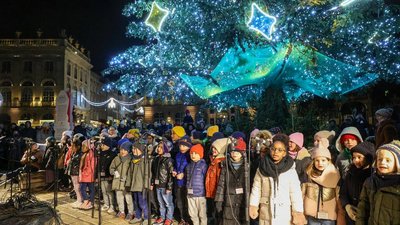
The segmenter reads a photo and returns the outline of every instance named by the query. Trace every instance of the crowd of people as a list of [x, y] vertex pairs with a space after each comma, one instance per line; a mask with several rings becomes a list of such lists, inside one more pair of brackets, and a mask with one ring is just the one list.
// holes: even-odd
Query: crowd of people
[[[400, 220], [400, 149], [399, 132], [395, 122], [391, 119], [393, 111], [388, 107], [375, 112], [377, 123], [375, 138], [366, 138], [360, 127], [353, 124], [343, 127], [340, 131], [322, 130], [315, 133], [312, 146], [306, 150], [305, 138], [301, 131], [286, 135], [278, 129], [255, 129], [248, 135], [240, 131], [222, 133], [218, 125], [206, 126], [202, 120], [194, 121], [188, 112], [182, 124], [173, 126], [165, 122], [144, 128], [141, 123], [133, 127], [124, 123], [114, 126], [101, 128], [96, 132], [84, 128], [83, 124], [77, 125], [73, 131], [64, 131], [59, 145], [51, 133], [44, 137], [45, 151], [41, 153], [29, 123], [21, 131], [14, 127], [6, 139], [13, 138], [12, 146], [22, 152], [9, 153], [5, 159], [14, 163], [7, 164], [13, 172], [5, 174], [7, 180], [22, 171], [46, 169], [46, 182], [53, 183], [56, 171], [64, 189], [72, 188], [77, 200], [70, 206], [75, 209], [86, 210], [94, 208], [96, 186], [102, 194], [102, 211], [112, 214], [133, 224], [148, 224], [149, 215], [154, 218], [153, 225], [172, 224], [174, 219], [182, 225], [239, 224], [281, 225], [288, 224], [331, 225], [397, 224]], [[29, 142], [23, 139], [29, 134]], [[26, 166], [17, 169], [20, 163]]]

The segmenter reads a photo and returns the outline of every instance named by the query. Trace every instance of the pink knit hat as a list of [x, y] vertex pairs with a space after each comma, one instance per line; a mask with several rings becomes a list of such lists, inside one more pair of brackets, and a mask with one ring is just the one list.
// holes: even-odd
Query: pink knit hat
[[260, 131], [260, 130], [256, 128], [257, 129], [255, 129], [250, 133], [250, 137], [256, 137], [256, 136]]
[[297, 132], [295, 133], [294, 133], [290, 135], [289, 134], [290, 141], [294, 143], [300, 147], [301, 148], [303, 147], [304, 141], [304, 135], [302, 133], [298, 132]]
[[329, 159], [331, 159], [331, 154], [327, 147], [322, 144], [322, 143], [320, 144], [312, 150], [312, 159], [314, 159], [318, 157], [325, 157]]

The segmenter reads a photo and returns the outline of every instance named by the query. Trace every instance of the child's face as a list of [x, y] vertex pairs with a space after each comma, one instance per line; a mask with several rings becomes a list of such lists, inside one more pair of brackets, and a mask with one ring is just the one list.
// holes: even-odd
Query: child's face
[[358, 143], [358, 141], [354, 139], [349, 138], [344, 141], [344, 146], [348, 149], [350, 150], [351, 149], [357, 145]]
[[122, 148], [120, 150], [120, 155], [123, 157], [127, 155], [128, 155], [129, 152], [126, 150]]
[[379, 150], [377, 156], [376, 162], [377, 166], [377, 169], [380, 174], [389, 174], [394, 172], [396, 168], [395, 164], [395, 160], [394, 155], [390, 152], [386, 150]]
[[164, 151], [163, 150], [163, 145], [164, 144], [160, 143], [157, 148], [157, 154], [162, 155]]
[[190, 155], [192, 161], [197, 162], [201, 159], [199, 154], [195, 153], [197, 152], [192, 152]]
[[142, 151], [140, 149], [136, 148], [134, 148], [133, 151], [133, 155], [138, 156], [142, 154]]
[[187, 146], [183, 145], [179, 145], [180, 152], [182, 153], [186, 153], [189, 149]]
[[325, 170], [328, 165], [329, 165], [329, 160], [325, 157], [319, 156], [321, 157], [316, 157], [314, 160], [314, 164], [316, 168], [317, 169], [321, 171]]
[[294, 152], [295, 152], [296, 148], [297, 145], [293, 142], [291, 140], [289, 143], [289, 151]]
[[212, 147], [212, 154], [214, 157], [218, 155], [219, 154], [218, 150], [214, 147]]
[[238, 151], [234, 151], [230, 152], [230, 155], [233, 160], [233, 161], [238, 162], [241, 160], [242, 156], [242, 154]]
[[353, 152], [352, 155], [352, 161], [355, 166], [360, 169], [360, 168], [364, 168], [365, 167], [367, 162], [366, 163], [366, 159], [364, 155], [360, 153], [356, 152]]
[[277, 142], [274, 142], [272, 147], [270, 149], [270, 155], [274, 162], [274, 163], [278, 163], [285, 157], [287, 153], [286, 154], [286, 149], [285, 144], [279, 141], [275, 141]]

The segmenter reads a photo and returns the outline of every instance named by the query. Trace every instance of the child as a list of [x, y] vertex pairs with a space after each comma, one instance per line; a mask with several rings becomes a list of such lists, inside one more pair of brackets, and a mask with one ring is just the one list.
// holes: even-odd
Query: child
[[362, 137], [360, 133], [356, 127], [346, 127], [341, 133], [336, 141], [336, 147], [339, 152], [340, 152], [336, 160], [335, 164], [339, 171], [341, 178], [345, 177], [351, 163], [352, 158], [351, 153], [351, 149], [363, 141]]
[[400, 162], [399, 164], [400, 156], [400, 141], [396, 140], [388, 144], [383, 145], [379, 147], [376, 153], [377, 156], [375, 162], [376, 172], [364, 182], [363, 188], [361, 192], [358, 207], [356, 225], [389, 224], [399, 224], [400, 218], [399, 208], [400, 204]]
[[[83, 201], [83, 202], [79, 208], [80, 209], [88, 210], [93, 208], [94, 204], [94, 198], [95, 192], [94, 188], [95, 174], [94, 175], [96, 160], [94, 156], [94, 152], [92, 147], [90, 144], [90, 140], [86, 140], [82, 142], [82, 154], [80, 162], [80, 170], [79, 175], [80, 189]], [[88, 198], [86, 190], [87, 188], [89, 189], [90, 199]]]
[[133, 199], [136, 206], [135, 213], [135, 218], [129, 222], [131, 224], [142, 223], [142, 225], [148, 225], [148, 212], [147, 199], [145, 195], [146, 191], [145, 191], [148, 187], [149, 172], [147, 166], [145, 163], [145, 159], [144, 150], [147, 147], [136, 142], [133, 147], [132, 165], [133, 169], [132, 174], [131, 188], [130, 190], [133, 194], [134, 198]]
[[72, 144], [65, 158], [66, 172], [71, 178], [74, 190], [76, 194], [77, 200], [76, 202], [72, 203], [72, 208], [78, 208], [81, 206], [82, 202], [82, 196], [80, 190], [79, 179], [80, 161], [82, 153], [81, 151], [82, 145], [82, 141], [86, 140], [85, 139], [85, 138], [82, 134], [78, 133], [73, 136]]
[[307, 176], [305, 171], [308, 166], [311, 162], [311, 157], [307, 149], [303, 147], [304, 139], [304, 135], [301, 133], [297, 132], [290, 135], [289, 136], [290, 139], [289, 144], [289, 150], [288, 152], [291, 157], [295, 160], [296, 170], [297, 173], [299, 177], [301, 183], [303, 183], [307, 180]]
[[[115, 190], [116, 194], [119, 211], [117, 215], [118, 218], [129, 220], [129, 221], [133, 219], [134, 213], [132, 195], [130, 191], [127, 191], [127, 187], [131, 184], [131, 158], [130, 153], [132, 149], [132, 142], [126, 141], [120, 145], [120, 152], [118, 156], [114, 158], [110, 166], [110, 174], [114, 176], [112, 183], [112, 190]], [[127, 203], [127, 209], [128, 213], [125, 217], [125, 210], [124, 199]]]
[[307, 218], [309, 225], [323, 224], [330, 225], [335, 225], [337, 217], [338, 195], [339, 188], [338, 184], [340, 177], [339, 173], [331, 161], [331, 155], [327, 147], [328, 146], [320, 145], [312, 150], [312, 162], [307, 169], [308, 181], [307, 183], [302, 184], [302, 188], [304, 203], [304, 212]]
[[340, 201], [343, 207], [346, 211], [346, 225], [354, 225], [356, 218], [356, 208], [358, 204], [359, 200], [359, 196], [361, 192], [363, 184], [366, 179], [371, 176], [372, 171], [371, 166], [373, 162], [375, 154], [375, 148], [373, 144], [367, 141], [359, 144], [352, 149], [352, 154], [353, 160], [349, 170], [341, 186], [340, 191]]
[[247, 173], [247, 169], [245, 168], [243, 155], [245, 155], [246, 145], [242, 138], [237, 139], [237, 143], [230, 153], [230, 158], [226, 162], [224, 167], [222, 170], [218, 185], [217, 191], [215, 199], [217, 212], [218, 211], [223, 213], [223, 224], [229, 224], [231, 225], [236, 224], [240, 225], [246, 223], [246, 193], [249, 193], [245, 186], [246, 181], [245, 178], [245, 173]]
[[186, 167], [190, 161], [190, 156], [189, 151], [192, 146], [191, 139], [187, 136], [185, 136], [178, 141], [180, 150], [177, 154], [175, 159], [173, 175], [176, 179], [175, 193], [176, 201], [177, 208], [179, 209], [179, 214], [177, 220], [180, 221], [178, 225], [185, 225], [190, 222], [190, 217], [188, 211], [187, 189], [186, 186], [186, 176], [184, 175]]
[[171, 151], [173, 146], [172, 143], [165, 138], [163, 138], [159, 143], [157, 150], [157, 156], [153, 161], [151, 170], [152, 174], [151, 183], [151, 191], [155, 186], [160, 209], [160, 217], [152, 225], [172, 225], [173, 221], [174, 206], [172, 194], [173, 181], [172, 177], [173, 167], [173, 161], [169, 152]]
[[187, 180], [186, 182], [189, 207], [189, 212], [193, 225], [207, 225], [207, 217], [206, 206], [205, 189], [204, 182], [207, 169], [207, 164], [203, 158], [204, 154], [204, 150], [201, 144], [195, 144], [190, 150], [190, 157], [193, 162], [188, 165], [186, 169], [186, 174]]
[[111, 150], [113, 146], [113, 142], [111, 138], [107, 137], [106, 137], [103, 142], [100, 146], [101, 150], [100, 155], [100, 167], [101, 185], [101, 189], [103, 196], [104, 204], [102, 208], [101, 207], [101, 211], [107, 211], [107, 213], [114, 214], [115, 212], [114, 205], [114, 194], [112, 191], [112, 181], [113, 179], [110, 173], [109, 169], [112, 161], [116, 156], [116, 154]]

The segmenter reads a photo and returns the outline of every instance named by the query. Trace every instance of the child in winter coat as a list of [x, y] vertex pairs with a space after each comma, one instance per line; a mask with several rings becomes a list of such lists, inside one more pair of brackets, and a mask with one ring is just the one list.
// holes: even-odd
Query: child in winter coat
[[[86, 140], [82, 142], [82, 154], [80, 162], [80, 170], [79, 175], [80, 189], [83, 200], [82, 205], [78, 208], [86, 210], [92, 209], [94, 205], [94, 198], [95, 192], [94, 188], [95, 174], [95, 170], [96, 160], [94, 156], [94, 152], [93, 147], [90, 143], [90, 140]], [[87, 187], [89, 189], [90, 199], [87, 195], [86, 191]]]
[[367, 141], [359, 144], [352, 149], [352, 154], [353, 160], [348, 172], [341, 185], [340, 192], [340, 201], [343, 207], [346, 211], [346, 225], [354, 225], [355, 223], [357, 212], [357, 206], [359, 201], [359, 197], [362, 189], [363, 184], [366, 179], [371, 176], [372, 170], [371, 166], [373, 162], [375, 155], [375, 148], [373, 144]]
[[172, 194], [173, 182], [172, 176], [173, 170], [173, 160], [169, 152], [171, 151], [173, 147], [172, 143], [165, 138], [159, 143], [157, 149], [157, 156], [153, 161], [151, 170], [152, 174], [151, 183], [151, 190], [155, 187], [160, 208], [160, 216], [152, 225], [172, 225], [173, 221], [174, 206]]
[[212, 144], [211, 148], [212, 152], [211, 161], [208, 168], [206, 175], [205, 185], [207, 204], [207, 213], [209, 220], [210, 224], [219, 224], [218, 220], [220, 219], [220, 215], [216, 212], [215, 208], [215, 204], [214, 200], [222, 168], [222, 163], [225, 159], [225, 153], [229, 144], [231, 144], [231, 140], [228, 138], [223, 138], [221, 139], [215, 140]]
[[259, 168], [256, 173], [251, 191], [250, 200], [249, 214], [252, 219], [259, 218], [259, 225], [303, 225], [305, 221], [303, 213], [303, 201], [301, 192], [299, 179], [295, 169], [294, 160], [288, 155], [289, 141], [289, 137], [284, 134], [277, 134], [272, 139], [273, 143], [269, 149], [268, 153], [260, 162]]
[[302, 184], [302, 188], [304, 203], [304, 212], [307, 218], [309, 225], [317, 225], [322, 224], [331, 225], [335, 225], [337, 219], [338, 195], [339, 189], [338, 184], [340, 177], [339, 173], [331, 161], [331, 155], [327, 147], [328, 146], [320, 145], [312, 150], [312, 162], [307, 169], [308, 182]]
[[81, 134], [78, 133], [73, 136], [72, 144], [68, 151], [66, 156], [65, 158], [66, 172], [71, 178], [74, 190], [76, 194], [77, 200], [76, 202], [72, 203], [72, 208], [79, 208], [83, 202], [81, 193], [80, 188], [79, 180], [80, 162], [82, 153], [81, 151], [82, 145], [82, 141], [84, 141], [85, 137]]
[[230, 157], [224, 164], [219, 181], [215, 199], [217, 212], [218, 211], [223, 213], [223, 225], [240, 225], [246, 223], [246, 202], [247, 196], [249, 191], [246, 188], [246, 176], [249, 176], [247, 167], [245, 169], [244, 156], [246, 149], [246, 144], [242, 138], [238, 138], [236, 144], [230, 153]]
[[197, 144], [192, 146], [190, 150], [190, 157], [192, 161], [186, 168], [186, 180], [187, 192], [189, 208], [189, 212], [193, 225], [207, 225], [207, 220], [206, 203], [204, 183], [205, 177], [207, 170], [207, 164], [203, 158], [204, 154], [204, 150], [201, 144]]
[[131, 181], [130, 190], [133, 194], [134, 205], [136, 205], [135, 214], [135, 218], [129, 222], [132, 224], [140, 223], [143, 225], [148, 225], [148, 210], [146, 194], [146, 189], [148, 189], [148, 184], [149, 174], [148, 167], [145, 161], [145, 154], [144, 156], [145, 145], [140, 144], [137, 142], [133, 145], [132, 168], [132, 177]]
[[376, 172], [364, 182], [363, 188], [360, 195], [356, 219], [356, 225], [376, 225], [399, 224], [400, 220], [400, 145], [400, 141], [396, 140], [379, 147], [376, 153], [376, 161], [375, 159]]
[[112, 151], [113, 143], [112, 139], [107, 137], [106, 137], [100, 146], [101, 150], [100, 155], [100, 169], [101, 185], [101, 189], [103, 197], [104, 203], [103, 207], [101, 209], [102, 211], [106, 211], [111, 214], [115, 214], [114, 201], [114, 194], [112, 191], [112, 182], [113, 178], [109, 170], [111, 163], [116, 156], [116, 154]]
[[176, 155], [174, 166], [173, 176], [174, 176], [176, 180], [174, 189], [175, 193], [176, 206], [179, 210], [179, 214], [177, 220], [180, 221], [178, 225], [185, 225], [190, 222], [190, 218], [188, 210], [188, 203], [187, 194], [186, 179], [185, 170], [190, 161], [190, 156], [189, 151], [192, 146], [191, 139], [187, 136], [185, 136], [178, 141], [179, 145], [179, 151]]
[[[128, 220], [128, 221], [132, 220], [134, 216], [134, 212], [132, 196], [129, 187], [131, 183], [131, 172], [132, 164], [131, 160], [132, 142], [126, 141], [120, 145], [120, 152], [118, 156], [114, 158], [110, 166], [110, 174], [114, 176], [112, 183], [112, 190], [115, 190], [119, 211], [117, 217]], [[128, 214], [125, 215], [124, 199], [126, 201]]]
[[305, 182], [307, 180], [307, 176], [305, 171], [308, 166], [311, 162], [311, 157], [307, 149], [303, 147], [304, 139], [304, 135], [301, 133], [297, 132], [290, 135], [289, 136], [290, 139], [289, 144], [289, 150], [288, 152], [291, 157], [295, 160], [296, 170], [297, 173], [299, 177], [301, 183]]

